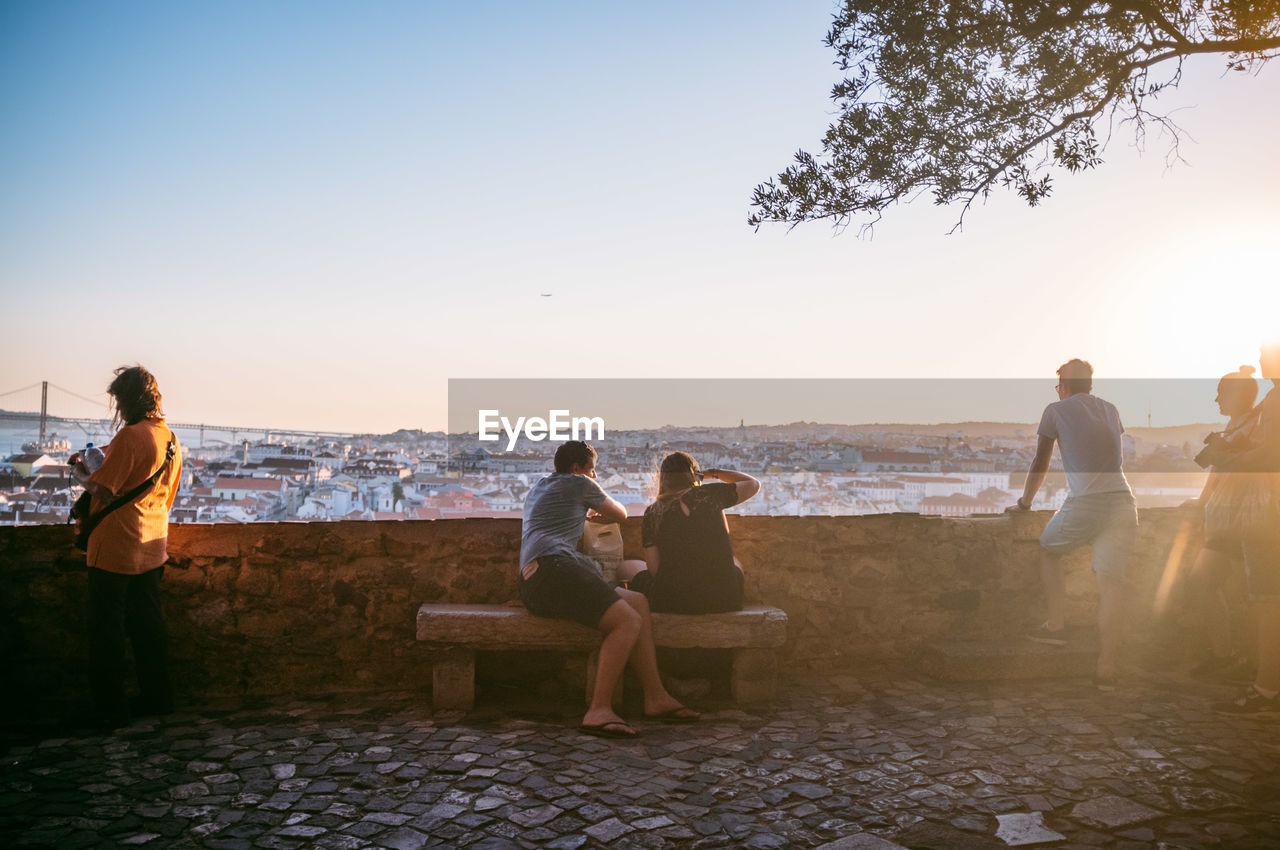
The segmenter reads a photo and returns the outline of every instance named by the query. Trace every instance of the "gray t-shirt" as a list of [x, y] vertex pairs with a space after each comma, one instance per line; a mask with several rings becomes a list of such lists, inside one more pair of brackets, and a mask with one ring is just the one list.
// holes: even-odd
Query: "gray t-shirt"
[[1129, 487], [1122, 470], [1122, 436], [1124, 429], [1115, 406], [1088, 393], [1079, 393], [1046, 406], [1038, 430], [1039, 435], [1058, 440], [1071, 498], [1094, 493], [1128, 491]]
[[587, 512], [602, 505], [608, 498], [596, 481], [589, 476], [567, 473], [554, 473], [537, 482], [526, 497], [523, 508], [522, 542], [520, 560], [521, 567], [544, 555], [576, 551], [577, 543], [582, 535]]

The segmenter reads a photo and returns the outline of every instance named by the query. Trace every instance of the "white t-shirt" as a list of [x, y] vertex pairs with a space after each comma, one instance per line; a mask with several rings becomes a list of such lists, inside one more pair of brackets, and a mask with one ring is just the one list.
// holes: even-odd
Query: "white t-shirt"
[[1122, 435], [1124, 431], [1115, 405], [1087, 393], [1078, 393], [1063, 400], [1047, 405], [1038, 428], [1039, 435], [1057, 440], [1066, 473], [1070, 497], [1078, 497], [1094, 493], [1129, 491], [1129, 486], [1122, 470]]

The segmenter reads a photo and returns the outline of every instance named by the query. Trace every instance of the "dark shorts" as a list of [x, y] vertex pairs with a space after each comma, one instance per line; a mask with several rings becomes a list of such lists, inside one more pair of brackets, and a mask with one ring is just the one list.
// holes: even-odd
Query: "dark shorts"
[[594, 560], [578, 553], [558, 553], [537, 558], [538, 568], [530, 579], [518, 578], [518, 588], [520, 599], [529, 611], [537, 616], [569, 620], [596, 628], [607, 610], [621, 598], [613, 588], [603, 580]]

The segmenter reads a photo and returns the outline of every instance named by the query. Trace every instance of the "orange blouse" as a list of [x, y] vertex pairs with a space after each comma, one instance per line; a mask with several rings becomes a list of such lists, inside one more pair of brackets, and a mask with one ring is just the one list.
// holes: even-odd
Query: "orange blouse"
[[[179, 451], [165, 473], [142, 496], [110, 513], [96, 528], [88, 540], [87, 565], [118, 574], [139, 574], [163, 565], [167, 559], [168, 513], [174, 501], [181, 475], [181, 455]], [[144, 420], [121, 428], [104, 451], [106, 457], [101, 467], [92, 474], [91, 480], [119, 495], [140, 484], [152, 475], [164, 461], [167, 446], [172, 434], [163, 420]], [[95, 497], [90, 507], [95, 513], [105, 507], [107, 503]]]

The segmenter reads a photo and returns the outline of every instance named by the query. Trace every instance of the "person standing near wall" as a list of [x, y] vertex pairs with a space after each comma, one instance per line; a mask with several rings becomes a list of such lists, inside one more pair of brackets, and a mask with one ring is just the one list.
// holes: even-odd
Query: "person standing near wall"
[[1210, 460], [1218, 470], [1227, 474], [1252, 473], [1260, 484], [1253, 526], [1244, 536], [1244, 560], [1250, 599], [1254, 603], [1258, 622], [1258, 670], [1253, 684], [1238, 698], [1214, 705], [1219, 713], [1241, 715], [1280, 714], [1280, 340], [1263, 345], [1261, 356], [1262, 375], [1274, 385], [1259, 406], [1258, 424], [1250, 448], [1235, 452], [1224, 441], [1217, 443]]
[[[1233, 645], [1230, 612], [1224, 588], [1234, 568], [1243, 563], [1243, 542], [1238, 539], [1216, 535], [1212, 524], [1206, 521], [1206, 509], [1211, 500], [1225, 499], [1233, 503], [1239, 485], [1245, 483], [1244, 477], [1219, 471], [1209, 465], [1210, 474], [1199, 497], [1187, 504], [1195, 510], [1205, 527], [1205, 539], [1189, 575], [1191, 605], [1199, 610], [1210, 654], [1189, 671], [1194, 678], [1229, 681], [1241, 675], [1248, 665], [1246, 659], [1236, 655]], [[1241, 366], [1238, 371], [1224, 375], [1218, 383], [1216, 399], [1220, 412], [1230, 418], [1225, 428], [1206, 438], [1206, 443], [1213, 443], [1220, 439], [1240, 452], [1251, 446], [1260, 410], [1253, 408], [1259, 391], [1252, 366]], [[1204, 454], [1212, 457], [1213, 449], [1206, 448]], [[1206, 460], [1198, 454], [1201, 463]]]
[[[91, 495], [90, 516], [95, 518], [111, 507], [89, 534], [87, 544], [90, 681], [95, 710], [94, 724], [109, 729], [128, 724], [131, 714], [164, 714], [174, 709], [167, 661], [168, 637], [158, 588], [167, 557], [168, 518], [181, 476], [181, 457], [175, 437], [165, 423], [161, 395], [155, 377], [142, 366], [119, 367], [108, 389], [113, 409], [113, 426], [119, 429], [107, 447], [102, 465], [91, 474], [84, 466], [73, 466], [71, 475]], [[132, 646], [141, 696], [132, 709], [125, 697], [126, 634]], [[129, 500], [131, 493], [147, 485]]]
[[1126, 573], [1136, 539], [1137, 515], [1134, 498], [1122, 470], [1122, 425], [1116, 406], [1092, 395], [1092, 365], [1075, 358], [1057, 369], [1059, 401], [1046, 406], [1038, 430], [1038, 445], [1024, 489], [1013, 510], [1028, 510], [1046, 477], [1055, 443], [1059, 445], [1068, 483], [1069, 497], [1041, 534], [1041, 574], [1046, 595], [1047, 621], [1029, 639], [1052, 645], [1065, 645], [1065, 580], [1061, 558], [1079, 546], [1092, 545], [1093, 567], [1099, 593], [1099, 630], [1100, 648], [1095, 683], [1101, 691], [1115, 688], [1127, 588]]

